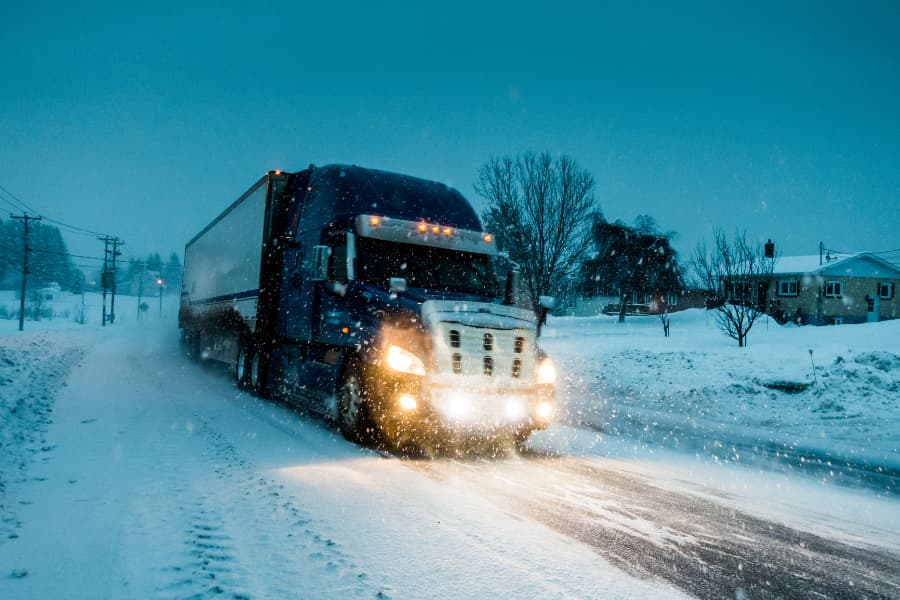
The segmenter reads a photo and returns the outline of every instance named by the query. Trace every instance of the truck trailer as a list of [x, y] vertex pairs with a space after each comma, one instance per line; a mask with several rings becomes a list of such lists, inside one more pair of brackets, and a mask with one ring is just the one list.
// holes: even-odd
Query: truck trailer
[[535, 430], [546, 428], [554, 414], [555, 367], [539, 348], [534, 312], [515, 305], [517, 273], [511, 270], [498, 279], [496, 243], [466, 199], [452, 187], [414, 177], [350, 165], [311, 166], [299, 172], [270, 171], [186, 244], [179, 316], [182, 344], [189, 357], [217, 360], [232, 366], [238, 387], [259, 395], [279, 397], [334, 420], [349, 440], [402, 447], [436, 448], [451, 440], [513, 440], [520, 444]]

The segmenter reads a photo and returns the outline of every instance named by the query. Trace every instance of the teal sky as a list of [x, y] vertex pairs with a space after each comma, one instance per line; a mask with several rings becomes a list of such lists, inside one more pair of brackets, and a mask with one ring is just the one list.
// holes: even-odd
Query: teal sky
[[[472, 187], [478, 167], [491, 156], [533, 149], [569, 154], [595, 175], [597, 202], [608, 218], [630, 221], [640, 213], [652, 215], [663, 229], [679, 232], [677, 246], [684, 257], [717, 226], [775, 240], [783, 254], [814, 254], [819, 240], [839, 251], [900, 249], [900, 5], [892, 2], [528, 3], [456, 3], [387, 2], [294, 4], [161, 2], [137, 8], [128, 3], [2, 3], [0, 13], [0, 183], [42, 214], [74, 225], [123, 237], [131, 254], [181, 249], [186, 241], [268, 169], [300, 169], [311, 163], [345, 162], [409, 173], [454, 184], [481, 209]], [[71, 251], [99, 256], [100, 242], [69, 235]]]

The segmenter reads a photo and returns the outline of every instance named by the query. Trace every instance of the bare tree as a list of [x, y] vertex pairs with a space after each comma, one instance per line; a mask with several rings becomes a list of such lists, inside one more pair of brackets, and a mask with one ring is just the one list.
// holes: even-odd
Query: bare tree
[[486, 228], [494, 233], [500, 250], [508, 253], [511, 260], [520, 265], [523, 284], [533, 307], [538, 310], [540, 296], [560, 294], [566, 287], [567, 279], [575, 273], [590, 243], [589, 216], [594, 209], [593, 178], [588, 171], [581, 169], [573, 159], [564, 155], [555, 159], [548, 153], [537, 154], [529, 152], [519, 156], [492, 158], [480, 168], [475, 189], [478, 194], [488, 201], [488, 207], [482, 215]]
[[768, 288], [771, 280], [774, 264], [774, 257], [766, 257], [762, 245], [748, 243], [745, 232], [736, 232], [733, 241], [729, 241], [720, 229], [714, 232], [715, 247], [708, 252], [705, 243], [701, 242], [696, 249], [693, 265], [702, 285], [713, 294], [711, 300], [717, 311], [716, 318], [719, 330], [738, 342], [739, 347], [746, 346], [748, 333], [759, 316], [765, 312]]

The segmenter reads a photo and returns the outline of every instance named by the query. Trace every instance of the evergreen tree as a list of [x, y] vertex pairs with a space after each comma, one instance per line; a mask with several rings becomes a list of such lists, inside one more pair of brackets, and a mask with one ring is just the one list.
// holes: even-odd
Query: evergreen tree
[[596, 252], [594, 257], [585, 261], [582, 267], [582, 289], [585, 296], [616, 295], [620, 298], [620, 321], [624, 320], [628, 299], [634, 294], [640, 295], [657, 293], [665, 294], [683, 289], [683, 275], [677, 259], [677, 254], [669, 242], [673, 234], [660, 234], [652, 217], [641, 215], [633, 228], [620, 221], [609, 224], [598, 211], [593, 218], [592, 234]]
[[164, 269], [164, 277], [169, 293], [173, 293], [180, 292], [181, 285], [182, 267], [179, 256], [176, 252], [172, 252]]
[[163, 276], [163, 261], [159, 252], [149, 253], [146, 260], [146, 270], [151, 273], [157, 274], [159, 276]]
[[[58, 228], [54, 226], [36, 222], [29, 224], [29, 270], [28, 285], [29, 289], [45, 287], [56, 282], [63, 290], [70, 290], [77, 278], [78, 271], [73, 264], [66, 245]], [[8, 286], [15, 286], [20, 278], [23, 261], [23, 226], [21, 222], [10, 219], [9, 221], [0, 221], [0, 282]]]

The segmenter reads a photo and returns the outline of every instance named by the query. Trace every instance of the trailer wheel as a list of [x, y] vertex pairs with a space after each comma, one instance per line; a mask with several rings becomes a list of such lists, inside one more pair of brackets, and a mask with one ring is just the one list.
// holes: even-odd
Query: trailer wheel
[[252, 386], [250, 376], [251, 370], [250, 366], [251, 360], [248, 343], [242, 339], [239, 344], [238, 354], [236, 359], [235, 368], [235, 376], [238, 388], [242, 390], [251, 390]]
[[200, 354], [200, 333], [188, 330], [182, 330], [182, 346], [185, 353], [188, 358], [194, 361], [199, 361], [201, 357]]
[[348, 440], [356, 442], [363, 442], [367, 440], [371, 432], [370, 421], [359, 368], [355, 365], [350, 365], [345, 371], [338, 389], [337, 396], [339, 427], [342, 434]]
[[255, 394], [263, 395], [265, 390], [263, 390], [261, 384], [262, 380], [260, 376], [261, 370], [260, 357], [261, 353], [257, 350], [250, 359], [249, 372], [249, 382], [250, 388]]

